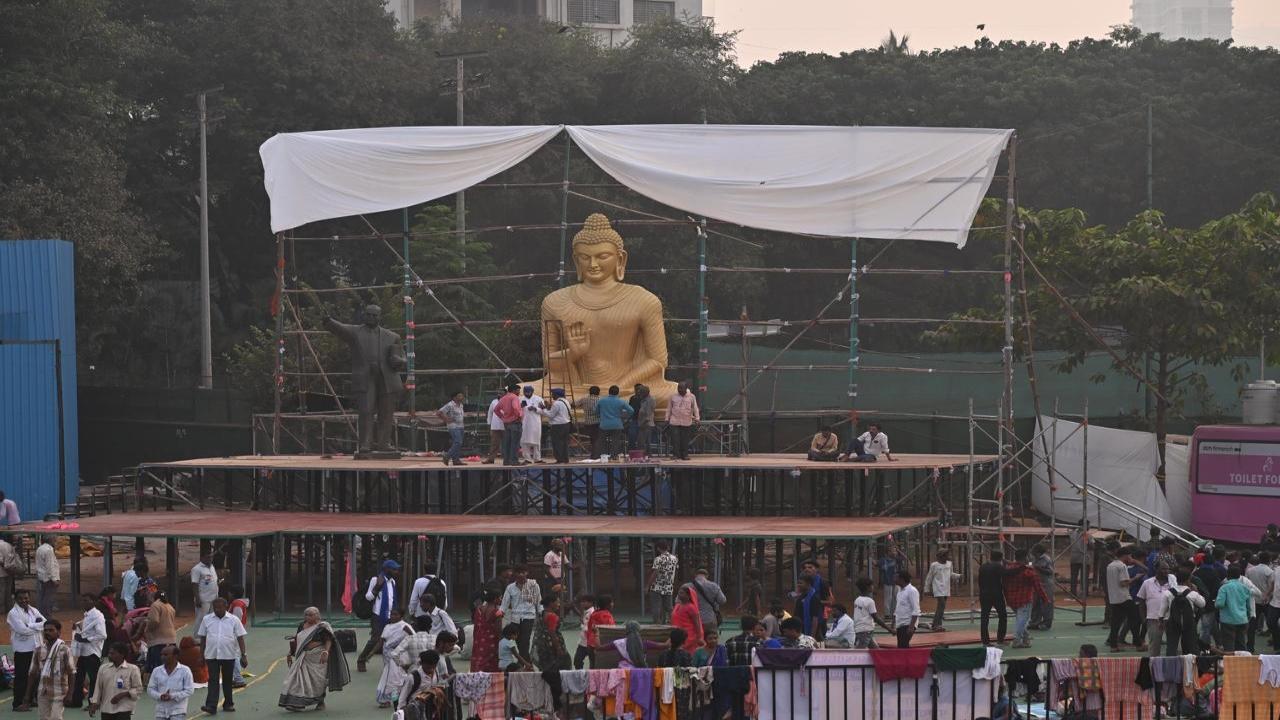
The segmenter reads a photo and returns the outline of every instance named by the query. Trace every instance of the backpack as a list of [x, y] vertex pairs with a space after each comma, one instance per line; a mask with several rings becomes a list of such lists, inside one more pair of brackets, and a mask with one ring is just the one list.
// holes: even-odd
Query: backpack
[[373, 607], [372, 602], [368, 600], [363, 592], [358, 591], [353, 594], [352, 603], [352, 612], [359, 620], [370, 620], [373, 616]]
[[702, 584], [695, 579], [690, 583], [695, 589], [704, 602], [712, 608], [717, 626], [723, 625], [723, 617], [718, 604], [717, 604], [710, 598]]
[[423, 592], [433, 597], [436, 606], [442, 608], [447, 608], [447, 594], [445, 585], [438, 575], [425, 576], [429, 579]]
[[1186, 588], [1180, 592], [1173, 592], [1170, 609], [1170, 627], [1183, 629], [1196, 626], [1196, 612], [1188, 597], [1192, 590], [1191, 588]]

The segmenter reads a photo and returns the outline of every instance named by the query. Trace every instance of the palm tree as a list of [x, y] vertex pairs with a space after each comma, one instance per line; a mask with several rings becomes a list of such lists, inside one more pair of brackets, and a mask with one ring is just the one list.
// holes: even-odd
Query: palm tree
[[910, 54], [909, 44], [909, 34], [905, 33], [899, 37], [895, 35], [895, 32], [891, 29], [888, 37], [882, 40], [879, 50], [885, 54], [905, 55]]

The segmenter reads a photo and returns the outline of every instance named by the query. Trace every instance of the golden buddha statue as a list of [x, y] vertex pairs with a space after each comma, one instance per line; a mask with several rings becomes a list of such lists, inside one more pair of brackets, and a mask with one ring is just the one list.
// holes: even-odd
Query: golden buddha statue
[[590, 386], [599, 386], [603, 396], [611, 385], [618, 385], [624, 398], [631, 395], [636, 384], [648, 385], [660, 412], [665, 412], [668, 398], [676, 392], [676, 383], [664, 378], [668, 357], [661, 300], [642, 287], [623, 283], [628, 256], [622, 237], [612, 228], [607, 217], [598, 213], [590, 215], [573, 239], [572, 254], [579, 282], [547, 295], [542, 304], [543, 346], [547, 374], [542, 380], [543, 396], [549, 396], [551, 388], [562, 387], [576, 399], [587, 397]]

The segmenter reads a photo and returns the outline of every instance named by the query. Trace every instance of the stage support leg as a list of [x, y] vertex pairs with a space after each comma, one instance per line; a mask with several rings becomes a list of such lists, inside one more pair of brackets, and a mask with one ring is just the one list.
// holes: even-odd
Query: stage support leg
[[166, 559], [167, 593], [172, 605], [176, 608], [181, 607], [179, 578], [182, 572], [178, 565], [178, 551], [176, 538], [166, 538]]
[[286, 606], [286, 584], [285, 577], [287, 561], [284, 554], [284, 536], [278, 532], [275, 536], [273, 551], [277, 583], [275, 619], [279, 620]]
[[102, 552], [103, 584], [105, 586], [109, 585], [119, 587], [114, 581], [114, 564], [113, 559], [114, 543], [111, 536], [106, 536], [103, 541]]

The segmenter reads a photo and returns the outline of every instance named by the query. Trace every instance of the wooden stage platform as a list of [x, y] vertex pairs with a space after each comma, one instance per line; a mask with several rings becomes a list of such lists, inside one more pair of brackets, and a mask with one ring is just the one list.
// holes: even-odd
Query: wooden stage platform
[[924, 526], [936, 519], [928, 517], [873, 517], [841, 518], [690, 516], [666, 517], [599, 516], [459, 515], [384, 513], [253, 511], [155, 511], [92, 516], [77, 520], [73, 529], [65, 523], [30, 522], [8, 528], [10, 532], [103, 537], [244, 539], [284, 535], [372, 535], [470, 537], [505, 537], [560, 536], [603, 538], [723, 538], [772, 539], [818, 538], [843, 541], [872, 540]]
[[[167, 462], [143, 463], [140, 467], [169, 469], [393, 472], [437, 471], [460, 472], [519, 470], [552, 470], [564, 467], [549, 463], [508, 468], [498, 464], [470, 463], [461, 467], [444, 465], [439, 457], [408, 457], [386, 460], [357, 460], [348, 455], [243, 455], [217, 458], [202, 458]], [[576, 470], [637, 468], [692, 469], [839, 471], [864, 470], [928, 470], [968, 466], [971, 456], [955, 454], [894, 454], [899, 460], [865, 463], [810, 462], [801, 454], [751, 454], [735, 457], [716, 455], [696, 455], [685, 461], [661, 458], [652, 462], [600, 463], [573, 461], [567, 466]], [[976, 464], [993, 462], [997, 457], [990, 455], [979, 455], [972, 458]]]

